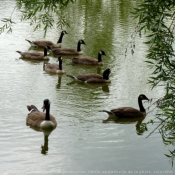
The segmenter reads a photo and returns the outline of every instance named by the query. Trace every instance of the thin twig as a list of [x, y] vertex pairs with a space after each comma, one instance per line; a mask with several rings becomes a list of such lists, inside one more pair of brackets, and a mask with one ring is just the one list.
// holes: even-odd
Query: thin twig
[[161, 122], [150, 134], [145, 138], [148, 138], [153, 132], [154, 134], [154, 131], [164, 123], [167, 119], [167, 118]]

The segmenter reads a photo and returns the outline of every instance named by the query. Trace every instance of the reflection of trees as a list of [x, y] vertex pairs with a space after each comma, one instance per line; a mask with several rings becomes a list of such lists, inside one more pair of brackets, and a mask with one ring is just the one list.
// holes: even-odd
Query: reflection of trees
[[[84, 50], [88, 50], [88, 55], [93, 56], [95, 56], [95, 53], [99, 50], [103, 49], [107, 54], [107, 57], [112, 52], [113, 48], [113, 44], [120, 42], [116, 37], [115, 39], [116, 33], [120, 33], [119, 29], [127, 31], [126, 36], [127, 37], [128, 37], [127, 33], [129, 33], [129, 24], [130, 18], [129, 20], [131, 9], [132, 9], [137, 6], [136, 2], [126, 1], [121, 0], [117, 1], [91, 1], [87, 0], [85, 1], [76, 1], [76, 4], [71, 4], [68, 6], [69, 10], [68, 11], [68, 15], [70, 19], [70, 21], [74, 21], [75, 25], [72, 34], [70, 32], [69, 34], [74, 36], [70, 36], [76, 41], [78, 37], [82, 36], [88, 44]], [[106, 38], [105, 42], [102, 42], [101, 41], [103, 37], [103, 41], [105, 37]], [[73, 7], [76, 6], [76, 9]], [[117, 14], [118, 15], [113, 15], [113, 14]], [[71, 28], [71, 23], [70, 26]]]
[[[164, 144], [169, 145], [173, 145], [174, 147], [175, 141], [175, 82], [175, 78], [174, 73], [175, 75], [174, 46], [174, 40], [175, 20], [174, 5], [174, 1], [167, 0], [160, 3], [156, 0], [152, 0], [150, 1], [144, 0], [141, 5], [136, 8], [134, 13], [136, 18], [138, 18], [138, 30], [136, 34], [142, 31], [146, 32], [147, 42], [144, 42], [148, 47], [146, 58], [149, 66], [153, 68], [153, 72], [148, 81], [153, 88], [157, 86], [164, 86], [165, 91], [164, 91], [162, 103], [156, 106], [160, 109], [156, 115], [156, 120], [160, 120], [159, 131], [161, 133]], [[173, 166], [173, 162], [175, 155], [175, 149], [174, 151], [170, 151], [170, 155], [166, 155], [171, 159]], [[151, 122], [154, 123], [155, 121]]]
[[[174, 118], [173, 120], [173, 124], [171, 119], [169, 120], [164, 121], [164, 122], [159, 130], [159, 132], [160, 132], [162, 136], [163, 142], [166, 145], [173, 145], [174, 147], [175, 141], [175, 129]], [[175, 148], [174, 150], [170, 151], [172, 150], [169, 150], [169, 154], [165, 154], [170, 160], [170, 161], [173, 167], [173, 163], [175, 156]]]

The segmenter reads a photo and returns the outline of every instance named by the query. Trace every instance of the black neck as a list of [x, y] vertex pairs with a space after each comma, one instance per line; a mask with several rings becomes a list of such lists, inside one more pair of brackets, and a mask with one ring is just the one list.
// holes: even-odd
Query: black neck
[[40, 147], [42, 148], [41, 151], [42, 154], [47, 154], [48, 148], [48, 135], [45, 135], [44, 138], [44, 146]]
[[49, 105], [46, 109], [45, 121], [46, 120], [50, 120], [50, 107]]
[[138, 102], [140, 110], [140, 112], [145, 112], [145, 108], [143, 107], [142, 100], [139, 98], [138, 97]]
[[82, 43], [78, 42], [77, 47], [77, 51], [80, 52], [81, 50], [81, 44]]
[[59, 70], [62, 70], [62, 59], [59, 59]]
[[64, 35], [64, 33], [62, 32], [57, 42], [57, 44], [60, 43], [62, 43], [62, 39]]
[[102, 56], [99, 52], [98, 55], [98, 62], [102, 62]]
[[47, 50], [48, 49], [44, 48], [44, 57], [47, 56]]

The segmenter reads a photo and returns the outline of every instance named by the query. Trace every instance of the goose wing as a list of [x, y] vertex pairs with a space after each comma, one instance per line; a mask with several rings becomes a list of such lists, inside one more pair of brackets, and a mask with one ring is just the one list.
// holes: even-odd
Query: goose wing
[[37, 40], [39, 41], [32, 41], [33, 44], [39, 47], [51, 46], [55, 44], [54, 43], [50, 41], [46, 40], [39, 40], [41, 41]]
[[112, 109], [111, 111], [112, 113], [116, 115], [116, 116], [120, 118], [120, 117], [123, 118], [129, 118], [140, 117], [144, 117], [142, 116], [146, 113], [141, 112], [138, 110], [134, 108], [130, 107], [120, 107], [122, 108]]
[[52, 49], [52, 51], [54, 54], [61, 55], [73, 55], [78, 53], [75, 49], [67, 48], [59, 48], [57, 49]]
[[59, 64], [54, 63], [50, 64], [52, 63], [45, 63], [45, 66], [50, 69], [57, 69], [58, 71], [59, 67]]
[[[32, 126], [35, 127], [40, 127], [41, 121], [42, 123], [45, 119], [45, 115], [47, 115], [43, 112], [36, 111], [34, 112], [29, 113], [26, 119], [26, 125]], [[51, 120], [54, 124], [56, 128], [57, 124], [57, 123], [55, 119], [51, 114], [50, 117], [50, 122]]]
[[97, 74], [83, 74], [85, 75], [80, 75], [76, 76], [77, 79], [82, 81], [86, 81], [90, 79], [103, 79], [103, 77], [101, 75]]
[[32, 105], [28, 105], [27, 107], [29, 111], [29, 112], [34, 111], [39, 111], [36, 106]]
[[94, 64], [94, 65], [98, 64], [98, 60], [92, 57], [83, 57], [79, 58], [77, 57], [73, 57], [75, 58], [71, 58], [72, 62], [82, 64]]

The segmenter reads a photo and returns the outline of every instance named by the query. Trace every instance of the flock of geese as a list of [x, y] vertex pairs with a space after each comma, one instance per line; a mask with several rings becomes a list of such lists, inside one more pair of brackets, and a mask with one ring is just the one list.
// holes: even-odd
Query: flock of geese
[[[53, 63], [44, 63], [44, 70], [47, 72], [62, 74], [66, 73], [62, 66], [62, 55], [82, 55], [81, 46], [82, 44], [86, 44], [84, 40], [79, 40], [77, 44], [77, 49], [67, 48], [63, 48], [61, 47], [63, 36], [68, 33], [64, 30], [63, 30], [60, 35], [59, 39], [56, 44], [50, 41], [45, 40], [35, 41], [31, 41], [27, 39], [31, 46], [39, 47], [44, 49], [44, 53], [34, 52], [27, 52], [15, 51], [20, 54], [22, 58], [34, 60], [39, 60], [43, 61], [45, 60], [50, 60], [47, 54], [49, 50], [51, 52], [55, 55], [57, 55], [59, 64]], [[50, 113], [50, 102], [48, 98], [43, 101], [43, 112], [39, 111], [34, 105], [27, 106], [29, 111], [28, 115], [26, 119], [26, 124], [33, 127], [44, 129], [56, 129], [57, 125], [56, 119]], [[105, 110], [101, 110], [101, 112], [106, 112], [110, 116], [118, 118], [137, 118], [146, 116], [146, 111], [142, 104], [142, 100], [150, 100], [143, 94], [139, 94], [138, 100], [139, 110], [131, 107], [122, 107], [110, 110], [110, 111]], [[75, 80], [87, 83], [110, 83], [109, 76], [111, 72], [111, 69], [106, 69], [103, 73], [103, 75], [97, 74], [89, 74], [75, 75], [77, 76], [71, 75], [67, 75]], [[76, 64], [86, 64], [94, 66], [95, 65], [103, 65], [102, 56], [106, 56], [104, 51], [100, 50], [98, 53], [98, 59], [89, 56], [73, 57], [72, 56], [71, 61]]]

